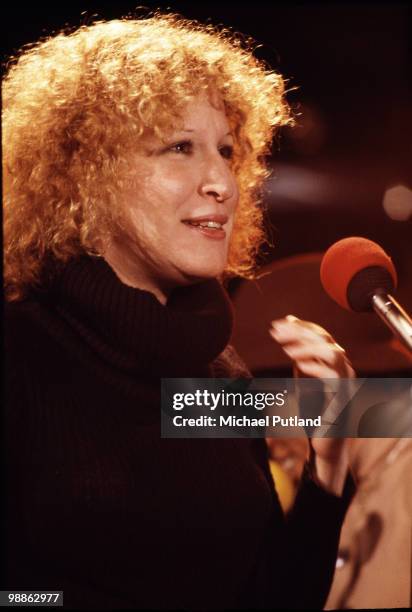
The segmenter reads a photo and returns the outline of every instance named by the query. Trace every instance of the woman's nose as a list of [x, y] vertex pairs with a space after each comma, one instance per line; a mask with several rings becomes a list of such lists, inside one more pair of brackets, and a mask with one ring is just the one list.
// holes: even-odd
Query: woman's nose
[[203, 179], [200, 186], [200, 191], [203, 196], [210, 196], [216, 199], [217, 201], [222, 202], [231, 198], [234, 196], [236, 188], [235, 178], [226, 160], [219, 154], [218, 158], [208, 159], [206, 163], [203, 175]]

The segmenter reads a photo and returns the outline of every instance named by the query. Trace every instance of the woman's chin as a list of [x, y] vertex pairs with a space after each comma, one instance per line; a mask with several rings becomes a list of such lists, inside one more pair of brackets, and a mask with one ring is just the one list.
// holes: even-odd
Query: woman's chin
[[207, 264], [199, 265], [192, 265], [181, 269], [182, 274], [186, 282], [200, 282], [203, 280], [207, 280], [218, 277], [222, 275], [226, 267], [226, 260], [219, 262], [208, 262]]

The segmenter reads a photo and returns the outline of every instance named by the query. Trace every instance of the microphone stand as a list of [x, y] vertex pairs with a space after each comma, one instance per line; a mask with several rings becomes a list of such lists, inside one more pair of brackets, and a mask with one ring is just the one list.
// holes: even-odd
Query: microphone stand
[[372, 297], [372, 304], [373, 308], [378, 315], [391, 330], [409, 350], [412, 354], [412, 320], [409, 316], [396, 300], [389, 294], [382, 292], [376, 292]]

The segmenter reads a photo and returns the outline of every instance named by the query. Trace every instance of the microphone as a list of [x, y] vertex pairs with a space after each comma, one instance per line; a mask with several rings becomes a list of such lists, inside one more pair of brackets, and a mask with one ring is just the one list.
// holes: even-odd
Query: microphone
[[324, 289], [329, 296], [342, 307], [357, 312], [365, 312], [374, 310], [384, 322], [412, 353], [412, 320], [390, 293], [397, 287], [397, 275], [396, 270], [391, 259], [379, 245], [372, 241], [361, 237], [350, 237], [338, 241], [329, 248], [322, 259], [320, 270], [320, 278]]

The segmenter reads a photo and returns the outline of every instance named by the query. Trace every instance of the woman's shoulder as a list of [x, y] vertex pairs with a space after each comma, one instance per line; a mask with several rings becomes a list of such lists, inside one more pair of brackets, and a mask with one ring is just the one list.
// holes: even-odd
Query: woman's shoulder
[[48, 319], [46, 315], [44, 306], [39, 302], [34, 299], [25, 300], [5, 303], [3, 313], [3, 336], [4, 340], [3, 347], [6, 368], [8, 371], [16, 369], [19, 370], [23, 369], [25, 365], [32, 369], [40, 362], [50, 343], [47, 328]]
[[38, 328], [36, 321], [35, 313], [39, 306], [35, 300], [23, 300], [21, 301], [5, 302], [4, 307], [3, 327], [6, 344], [6, 350], [18, 345], [22, 342], [27, 346], [30, 339], [31, 335], [35, 335]]
[[25, 415], [29, 397], [27, 381], [29, 380], [29, 373], [34, 371], [39, 358], [36, 354], [36, 329], [31, 314], [31, 303], [24, 301], [14, 301], [4, 303], [3, 314], [3, 360], [4, 390], [6, 409], [6, 414], [20, 419]]

